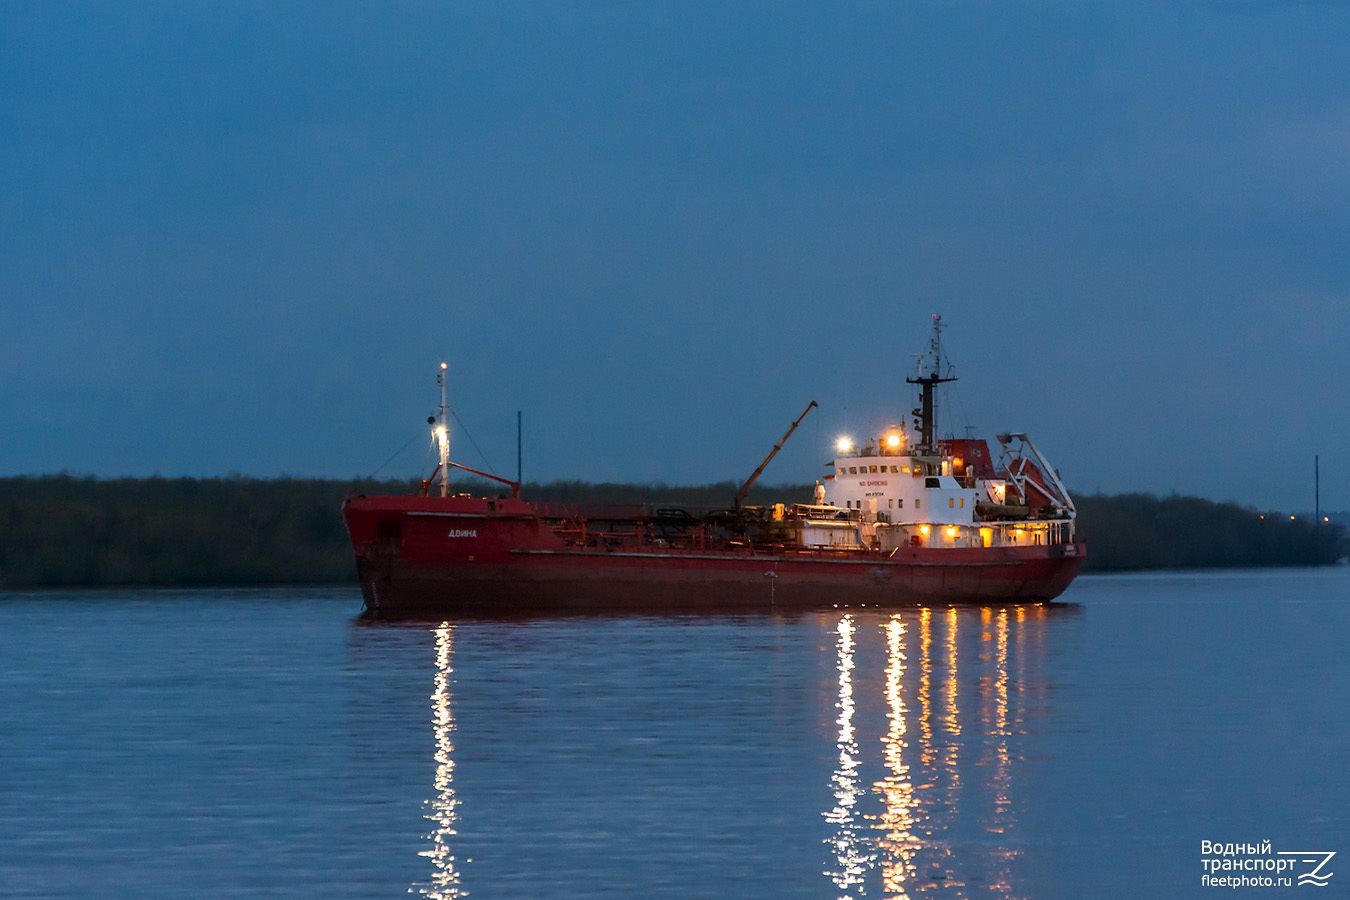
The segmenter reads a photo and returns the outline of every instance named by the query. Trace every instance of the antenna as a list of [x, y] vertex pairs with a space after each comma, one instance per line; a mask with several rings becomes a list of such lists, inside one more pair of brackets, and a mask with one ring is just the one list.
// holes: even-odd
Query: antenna
[[933, 376], [941, 376], [941, 368], [942, 356], [940, 338], [940, 332], [942, 327], [940, 314], [933, 314], [933, 335], [930, 341], [930, 351], [933, 357]]

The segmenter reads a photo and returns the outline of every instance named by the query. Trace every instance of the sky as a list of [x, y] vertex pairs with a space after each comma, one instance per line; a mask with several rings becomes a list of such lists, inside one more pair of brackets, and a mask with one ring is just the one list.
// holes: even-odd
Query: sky
[[916, 397], [908, 384], [937, 312], [957, 381], [939, 396], [944, 432], [1027, 431], [1076, 493], [1176, 492], [1274, 510], [1311, 510], [1318, 458], [1323, 509], [1350, 509], [1345, 474], [1350, 323], [1350, 6], [1331, 2], [1062, 3], [392, 2], [84, 2], [4, 4], [0, 25], [0, 475], [416, 477], [432, 469], [426, 418], [436, 410], [438, 364], [447, 362], [457, 461], [514, 477], [520, 412], [524, 478], [700, 484], [747, 478], [811, 400], [820, 402], [763, 475], [765, 484], [813, 481], [840, 433], [862, 436], [907, 417]]

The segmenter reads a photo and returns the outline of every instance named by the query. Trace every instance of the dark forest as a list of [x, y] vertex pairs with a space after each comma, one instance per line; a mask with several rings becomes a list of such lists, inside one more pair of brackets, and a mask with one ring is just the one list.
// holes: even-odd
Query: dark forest
[[[340, 515], [341, 500], [354, 493], [410, 493], [420, 488], [418, 483], [297, 479], [100, 479], [61, 475], [0, 479], [0, 587], [131, 585], [214, 585], [355, 583], [355, 569]], [[1079, 533], [1088, 543], [1087, 571], [1322, 565], [1336, 562], [1348, 552], [1343, 528], [1187, 496], [1088, 495], [1077, 499]], [[541, 501], [671, 505], [708, 508], [729, 505], [737, 487], [731, 482], [694, 487], [568, 482], [527, 485], [522, 496]], [[765, 486], [751, 492], [750, 503], [810, 497], [810, 486]], [[459, 489], [497, 493], [497, 487], [471, 483]]]

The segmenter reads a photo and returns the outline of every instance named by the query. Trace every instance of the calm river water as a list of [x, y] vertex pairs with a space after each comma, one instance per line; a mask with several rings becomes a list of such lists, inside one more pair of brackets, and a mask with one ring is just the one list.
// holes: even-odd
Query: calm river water
[[[1082, 577], [1057, 606], [832, 611], [776, 616], [578, 618], [391, 625], [360, 621], [357, 589], [0, 593], [0, 893], [3, 897], [226, 897], [739, 898], [934, 897], [1065, 898], [1350, 896], [1350, 570], [1340, 569]], [[1214, 892], [1203, 876], [1287, 877]], [[1293, 880], [1311, 872], [1323, 887]], [[1238, 856], [1213, 850], [1241, 843]]]

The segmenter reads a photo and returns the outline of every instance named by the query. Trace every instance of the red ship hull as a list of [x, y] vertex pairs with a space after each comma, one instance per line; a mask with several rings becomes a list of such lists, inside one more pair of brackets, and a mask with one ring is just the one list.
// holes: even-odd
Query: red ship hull
[[1086, 557], [1082, 542], [1036, 546], [901, 548], [895, 551], [803, 549], [694, 541], [680, 547], [633, 532], [586, 533], [590, 542], [568, 541], [568, 523], [542, 506], [518, 500], [459, 497], [353, 497], [343, 505], [367, 610], [377, 616], [511, 615], [544, 612], [598, 613], [805, 609], [827, 606], [900, 606], [930, 603], [1003, 603], [1049, 601], [1061, 595], [1077, 575]]

